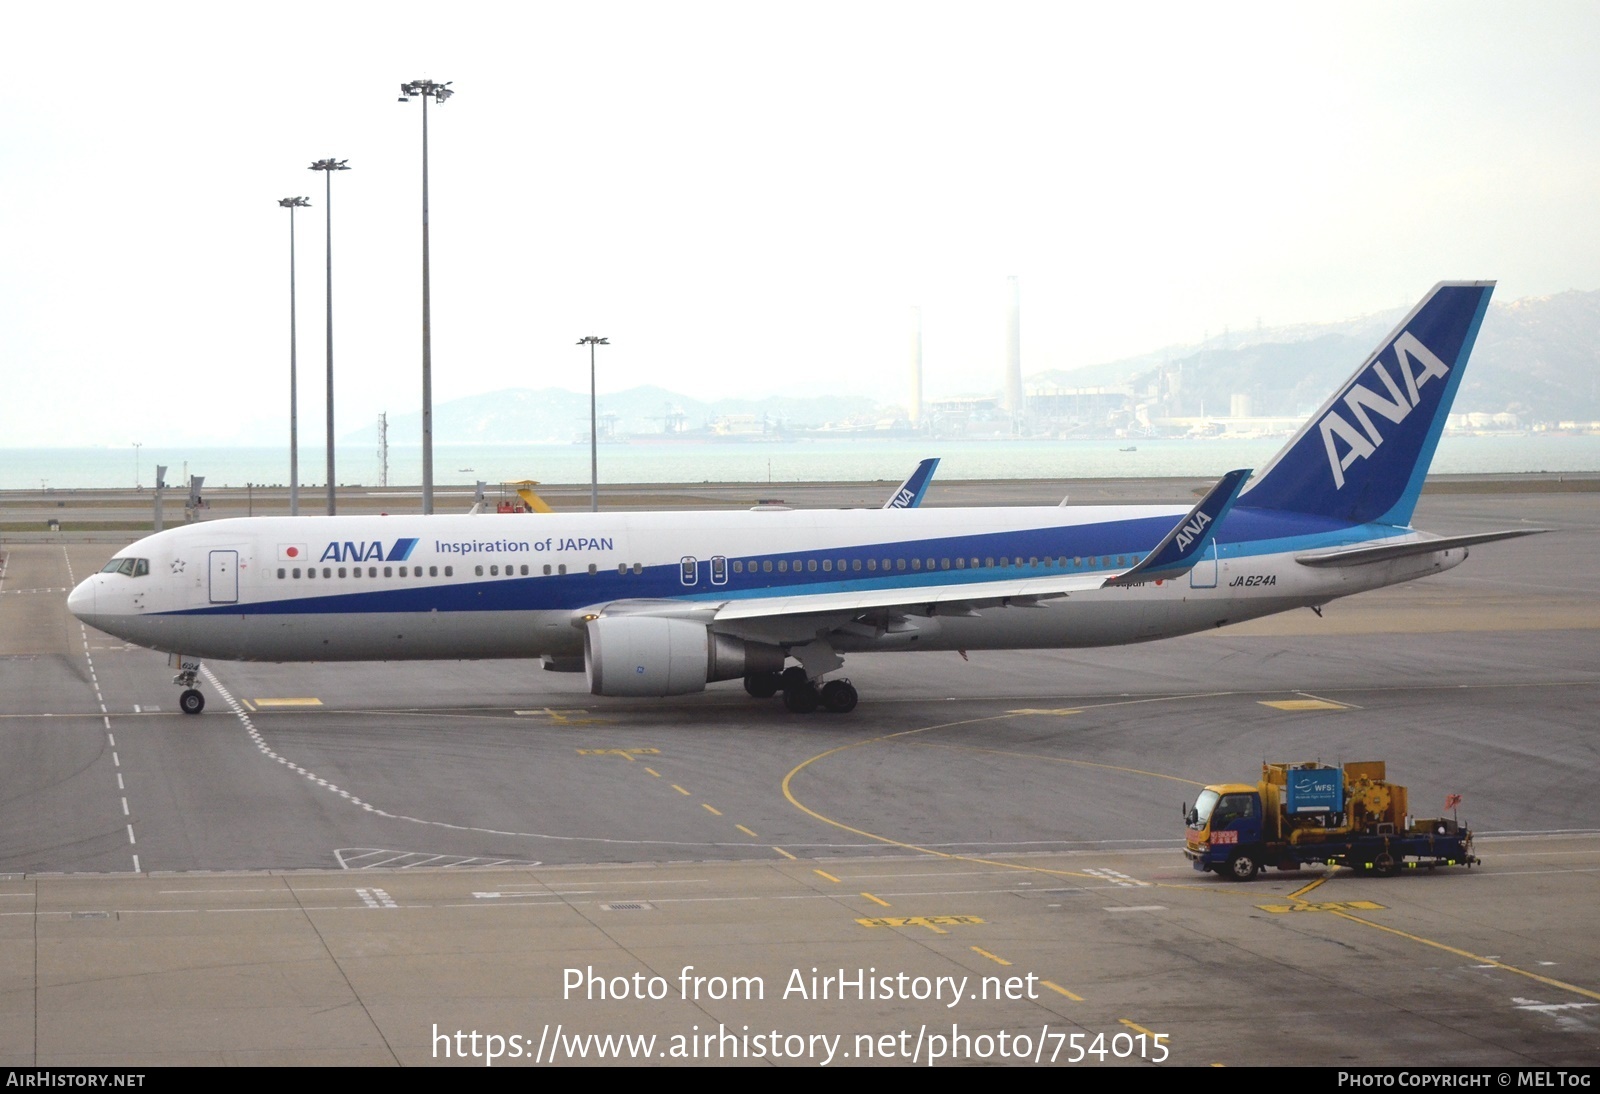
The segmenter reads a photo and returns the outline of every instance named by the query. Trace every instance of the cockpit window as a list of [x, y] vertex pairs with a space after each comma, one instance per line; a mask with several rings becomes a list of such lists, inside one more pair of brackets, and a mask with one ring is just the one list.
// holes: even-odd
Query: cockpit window
[[126, 576], [139, 577], [149, 575], [149, 559], [121, 558], [113, 558], [102, 569], [101, 573], [120, 573]]

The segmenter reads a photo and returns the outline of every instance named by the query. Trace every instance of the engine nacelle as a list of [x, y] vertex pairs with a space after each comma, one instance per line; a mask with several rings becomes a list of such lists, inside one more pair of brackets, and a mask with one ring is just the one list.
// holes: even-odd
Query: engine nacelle
[[603, 617], [588, 621], [585, 632], [585, 665], [591, 694], [611, 696], [654, 697], [702, 692], [708, 682], [738, 678], [754, 672], [782, 671], [785, 656], [781, 648], [712, 633], [706, 625], [688, 620], [641, 615]]

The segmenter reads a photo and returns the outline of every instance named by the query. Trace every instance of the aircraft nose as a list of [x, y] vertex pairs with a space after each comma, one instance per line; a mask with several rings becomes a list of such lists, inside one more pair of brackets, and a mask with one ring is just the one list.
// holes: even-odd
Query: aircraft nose
[[69, 611], [76, 617], [82, 619], [94, 613], [96, 600], [95, 593], [95, 577], [91, 576], [78, 584], [69, 594], [67, 604]]

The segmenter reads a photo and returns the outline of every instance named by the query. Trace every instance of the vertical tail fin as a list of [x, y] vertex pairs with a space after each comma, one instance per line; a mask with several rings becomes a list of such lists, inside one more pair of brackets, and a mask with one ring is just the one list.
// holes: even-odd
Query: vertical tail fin
[[919, 506], [941, 459], [935, 457], [922, 460], [912, 474], [894, 493], [882, 508], [915, 508]]
[[1355, 523], [1377, 522], [1408, 526], [1494, 286], [1493, 282], [1440, 282], [1416, 307], [1256, 477], [1238, 499], [1241, 506], [1312, 514]]

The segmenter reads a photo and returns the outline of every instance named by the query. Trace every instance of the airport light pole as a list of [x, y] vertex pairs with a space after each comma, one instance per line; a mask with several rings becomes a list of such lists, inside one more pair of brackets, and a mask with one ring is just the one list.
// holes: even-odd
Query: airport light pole
[[309, 199], [302, 196], [279, 199], [279, 205], [290, 210], [290, 318], [291, 322], [290, 373], [290, 477], [289, 498], [291, 515], [299, 515], [299, 493], [297, 411], [297, 355], [294, 209], [310, 206]]
[[591, 512], [598, 512], [597, 439], [595, 345], [608, 344], [608, 338], [590, 335], [582, 338], [575, 344], [580, 345], [588, 344], [591, 352], [591, 498]]
[[333, 355], [333, 317], [331, 263], [331, 178], [334, 171], [348, 170], [347, 161], [326, 158], [314, 162], [308, 169], [325, 172], [325, 205], [326, 233], [326, 428], [327, 499], [327, 515], [336, 515], [336, 486], [335, 465]]
[[431, 308], [429, 254], [428, 165], [427, 111], [429, 97], [441, 104], [454, 93], [448, 88], [451, 81], [437, 82], [424, 79], [401, 84], [400, 102], [409, 102], [411, 96], [419, 96], [422, 102], [422, 426], [423, 430], [422, 467], [422, 511], [424, 515], [434, 513], [433, 434], [431, 390]]
[[131, 442], [132, 446], [135, 450], [135, 454], [136, 472], [135, 476], [136, 484], [136, 490], [140, 488], [140, 474], [139, 451], [142, 446], [142, 442]]

